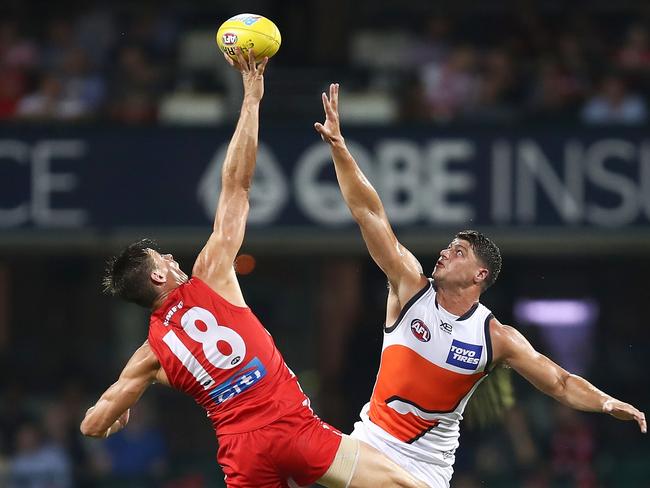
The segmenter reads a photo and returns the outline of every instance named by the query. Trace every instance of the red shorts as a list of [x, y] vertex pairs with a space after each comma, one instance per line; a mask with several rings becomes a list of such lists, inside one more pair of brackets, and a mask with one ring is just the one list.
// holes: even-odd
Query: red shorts
[[228, 488], [288, 488], [290, 479], [299, 486], [308, 486], [323, 476], [333, 461], [341, 441], [341, 432], [322, 421], [308, 408], [304, 407], [296, 412], [280, 418], [268, 425], [250, 432], [235, 434], [219, 435], [217, 459], [225, 474], [225, 480]]

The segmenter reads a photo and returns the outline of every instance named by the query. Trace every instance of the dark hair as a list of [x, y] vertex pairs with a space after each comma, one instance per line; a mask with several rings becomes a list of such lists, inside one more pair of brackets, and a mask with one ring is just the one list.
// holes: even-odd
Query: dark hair
[[500, 272], [502, 265], [502, 260], [500, 251], [494, 242], [480, 232], [473, 230], [465, 230], [456, 234], [455, 238], [464, 240], [469, 242], [474, 252], [478, 258], [488, 269], [488, 275], [483, 284], [483, 291], [490, 287], [496, 280]]
[[150, 274], [153, 269], [154, 263], [147, 249], [156, 249], [155, 243], [149, 239], [143, 239], [129, 245], [119, 254], [115, 256], [108, 261], [103, 281], [104, 292], [109, 294], [137, 304], [150, 309], [158, 295], [150, 280]]

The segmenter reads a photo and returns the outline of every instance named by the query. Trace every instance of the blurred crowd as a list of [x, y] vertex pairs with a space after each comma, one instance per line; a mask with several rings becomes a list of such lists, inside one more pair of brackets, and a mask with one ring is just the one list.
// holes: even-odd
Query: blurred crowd
[[[159, 97], [165, 88], [177, 35], [172, 25], [152, 15], [135, 15], [120, 19], [113, 11], [99, 7], [80, 14], [35, 21], [32, 15], [0, 18], [0, 119], [78, 120], [99, 119], [142, 123], [155, 122]], [[127, 31], [128, 42], [123, 41]]]
[[9, 385], [4, 389], [2, 407], [0, 411], [0, 486], [15, 488], [64, 488], [90, 486], [123, 486], [127, 483], [155, 486], [167, 475], [167, 461], [166, 442], [160, 428], [152, 418], [149, 403], [145, 400], [133, 410], [134, 416], [128, 430], [123, 431], [102, 442], [83, 438], [79, 433], [79, 422], [90, 402], [77, 382], [69, 382], [55, 399], [26, 392], [23, 386], [17, 384]]
[[[309, 3], [296, 7], [312, 21], [299, 24], [276, 2], [258, 2], [266, 15], [274, 17], [283, 32], [283, 47], [277, 63], [280, 81], [289, 77], [293, 93], [315, 65], [329, 66], [332, 74], [360, 91], [378, 91], [397, 105], [392, 121], [456, 121], [503, 122], [522, 120], [581, 121], [587, 124], [642, 124], [647, 121], [650, 69], [649, 11], [640, 2], [638, 10], [585, 12], [577, 8], [571, 13], [521, 8], [513, 12], [504, 7], [487, 13], [461, 9], [452, 14], [428, 12], [425, 16], [402, 9], [402, 17], [374, 11], [384, 22], [364, 21], [364, 1], [357, 6], [338, 1], [344, 28], [337, 29], [336, 39], [310, 39], [310, 58], [302, 69], [295, 60], [304, 60], [306, 29], [327, 30], [317, 28]], [[209, 11], [201, 1], [193, 8], [139, 4], [114, 6], [98, 1], [83, 3], [57, 15], [31, 16], [28, 5], [16, 2], [0, 18], [0, 119], [85, 121], [96, 120], [141, 124], [157, 122], [162, 101], [175, 93], [219, 93], [229, 88], [211, 73], [176, 69], [186, 64], [188, 40], [197, 29], [213, 34], [217, 20], [235, 12]], [[215, 53], [209, 62], [221, 63], [209, 35], [204, 48]]]
[[440, 121], [459, 119], [474, 121], [509, 121], [518, 119], [552, 121], [581, 121], [587, 124], [641, 124], [647, 121], [647, 98], [650, 93], [650, 49], [648, 23], [638, 19], [620, 22], [620, 33], [612, 25], [606, 30], [597, 18], [556, 19], [539, 16], [526, 16], [513, 19], [494, 19], [497, 25], [488, 42], [472, 43], [462, 37], [463, 30], [457, 29], [453, 19], [442, 17], [429, 18], [426, 35], [418, 40], [414, 61], [418, 66], [409, 88], [404, 117], [422, 120], [432, 119]]
[[[7, 391], [0, 416], [0, 440], [4, 444], [0, 454], [0, 487], [15, 488], [129, 487], [200, 488], [220, 485], [221, 472], [214, 460], [202, 459], [204, 466], [183, 465], [182, 456], [170, 454], [168, 445], [169, 429], [152, 413], [151, 392], [134, 408], [127, 428], [105, 440], [84, 439], [78, 432], [78, 424], [89, 400], [83, 396], [78, 384], [69, 384], [56, 399], [37, 399], [15, 385]], [[487, 482], [488, 486], [542, 488], [561, 485], [591, 488], [599, 486], [596, 464], [597, 440], [594, 424], [573, 410], [548, 402], [542, 415], [536, 413], [534, 408], [524, 404], [511, 410], [505, 424], [477, 432], [464, 427], [463, 445], [459, 451], [454, 486], [460, 488], [478, 488]], [[215, 450], [213, 446], [204, 449], [209, 456]], [[199, 416], [200, 412], [197, 406], [192, 414]], [[466, 448], [470, 442], [474, 448]]]

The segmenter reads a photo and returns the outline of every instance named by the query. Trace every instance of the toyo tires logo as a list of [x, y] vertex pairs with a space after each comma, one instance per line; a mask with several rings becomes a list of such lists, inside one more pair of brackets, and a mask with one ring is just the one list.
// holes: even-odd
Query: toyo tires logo
[[446, 363], [467, 370], [477, 370], [481, 358], [483, 346], [481, 345], [471, 344], [453, 339], [446, 362]]

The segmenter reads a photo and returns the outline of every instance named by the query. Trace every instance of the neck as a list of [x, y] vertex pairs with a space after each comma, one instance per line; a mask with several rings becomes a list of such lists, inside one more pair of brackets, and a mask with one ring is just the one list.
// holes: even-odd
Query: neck
[[166, 299], [167, 297], [171, 292], [171, 290], [167, 290], [169, 291], [165, 291], [158, 295], [158, 296], [153, 302], [151, 310], [153, 311], [159, 308]]
[[180, 276], [174, 277], [174, 285], [162, 291], [154, 301], [152, 306], [152, 310], [159, 308], [173, 290], [174, 290], [179, 286], [188, 281], [187, 275]]
[[436, 297], [440, 306], [441, 306], [447, 311], [454, 315], [460, 316], [467, 312], [479, 299], [481, 294], [471, 289], [466, 289], [454, 288], [450, 289], [438, 286]]

